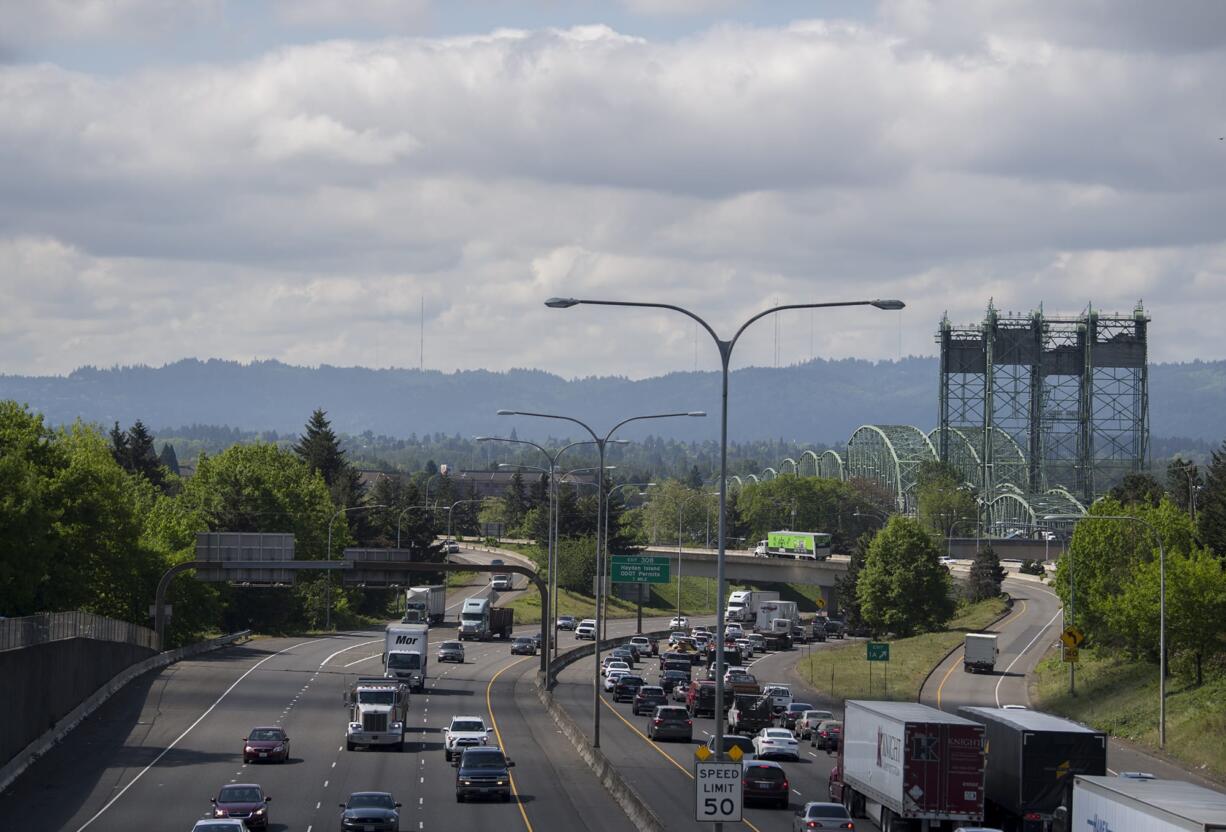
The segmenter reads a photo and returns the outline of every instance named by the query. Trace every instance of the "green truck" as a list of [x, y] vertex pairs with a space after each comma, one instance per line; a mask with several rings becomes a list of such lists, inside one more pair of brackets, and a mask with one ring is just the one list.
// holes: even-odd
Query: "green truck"
[[755, 555], [763, 557], [784, 557], [797, 559], [824, 560], [829, 558], [831, 551], [831, 535], [827, 533], [784, 531], [773, 531], [768, 533], [768, 539], [759, 542], [754, 551]]

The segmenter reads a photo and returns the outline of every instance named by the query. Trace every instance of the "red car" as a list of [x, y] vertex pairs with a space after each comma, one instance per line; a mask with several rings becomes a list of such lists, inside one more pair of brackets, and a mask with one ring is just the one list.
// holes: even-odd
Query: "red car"
[[244, 739], [243, 756], [244, 764], [259, 761], [271, 761], [284, 762], [288, 761], [290, 752], [289, 739], [282, 728], [274, 726], [253, 728]]
[[217, 797], [210, 799], [213, 806], [213, 818], [233, 818], [242, 820], [250, 829], [268, 829], [267, 803], [272, 799], [263, 793], [262, 788], [256, 784], [232, 784], [221, 787]]

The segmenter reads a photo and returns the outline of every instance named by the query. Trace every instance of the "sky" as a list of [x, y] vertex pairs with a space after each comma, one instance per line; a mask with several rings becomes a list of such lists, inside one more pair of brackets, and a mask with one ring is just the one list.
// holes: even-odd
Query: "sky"
[[443, 370], [537, 368], [569, 377], [619, 375], [637, 378], [720, 366], [713, 341], [678, 312], [593, 306], [546, 309], [551, 295], [684, 305], [729, 338], [745, 319], [774, 305], [898, 297], [908, 305], [901, 313], [864, 308], [783, 312], [756, 323], [738, 343], [732, 365], [785, 365], [816, 358], [930, 356], [942, 314], [959, 324], [979, 322], [990, 301], [1003, 312], [1128, 313], [1144, 302], [1153, 361], [1226, 359], [1226, 4], [1213, 0], [1031, 0], [907, 0], [749, 3], [736, 0], [473, 0], [42, 0], [0, 0], [0, 374], [65, 374], [80, 366], [161, 365], [186, 357]]

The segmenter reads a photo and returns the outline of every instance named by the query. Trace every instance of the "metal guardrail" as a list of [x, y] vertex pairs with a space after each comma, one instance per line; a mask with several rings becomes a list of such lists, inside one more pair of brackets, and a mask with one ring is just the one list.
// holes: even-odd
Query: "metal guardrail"
[[0, 620], [0, 650], [18, 649], [44, 643], [74, 638], [87, 638], [104, 641], [128, 643], [154, 650], [158, 649], [156, 634], [152, 629], [131, 623], [81, 611], [42, 613], [30, 616]]

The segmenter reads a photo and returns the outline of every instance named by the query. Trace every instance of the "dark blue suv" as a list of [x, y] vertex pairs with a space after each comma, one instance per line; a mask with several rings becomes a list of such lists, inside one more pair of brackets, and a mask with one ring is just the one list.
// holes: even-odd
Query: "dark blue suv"
[[453, 765], [457, 768], [456, 783], [456, 801], [461, 802], [473, 797], [498, 797], [504, 802], [510, 802], [511, 790], [509, 768], [514, 767], [514, 762], [506, 758], [501, 749], [493, 747], [471, 747], [466, 749]]

